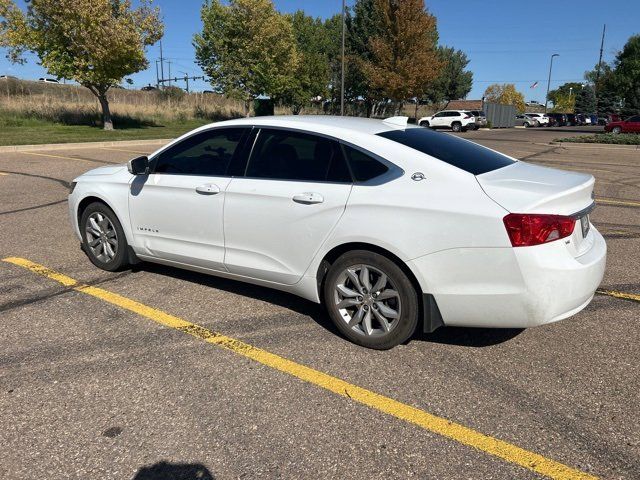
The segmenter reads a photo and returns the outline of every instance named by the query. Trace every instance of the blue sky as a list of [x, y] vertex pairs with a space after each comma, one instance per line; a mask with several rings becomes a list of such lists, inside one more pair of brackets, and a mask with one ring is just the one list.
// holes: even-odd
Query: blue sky
[[[441, 44], [464, 50], [471, 60], [469, 67], [474, 73], [474, 87], [468, 98], [479, 98], [490, 83], [514, 83], [527, 99], [544, 100], [550, 55], [555, 52], [561, 55], [554, 60], [552, 88], [568, 81], [581, 81], [585, 70], [591, 69], [597, 63], [603, 24], [608, 24], [603, 59], [610, 62], [632, 34], [640, 33], [640, 0], [484, 0], [426, 0], [427, 7], [437, 18]], [[171, 76], [203, 74], [194, 61], [194, 53], [191, 41], [193, 34], [201, 28], [199, 14], [202, 0], [155, 0], [162, 11], [165, 24], [164, 55], [171, 60]], [[302, 9], [312, 16], [328, 17], [340, 11], [342, 0], [275, 0], [276, 7], [284, 13]], [[36, 79], [46, 73], [32, 57], [26, 66], [11, 65], [2, 55], [0, 62], [0, 74], [7, 73], [23, 78]], [[155, 82], [155, 59], [159, 57], [159, 48], [155, 45], [147, 50], [151, 68], [132, 77], [137, 86]], [[209, 88], [204, 82], [196, 82], [195, 89]], [[536, 81], [540, 82], [536, 89], [528, 88]], [[346, 5], [352, 5], [355, 0], [348, 0]]]

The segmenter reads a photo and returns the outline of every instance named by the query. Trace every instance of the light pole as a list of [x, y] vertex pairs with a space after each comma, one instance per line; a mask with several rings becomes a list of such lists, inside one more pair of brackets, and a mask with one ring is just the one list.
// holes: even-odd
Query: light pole
[[344, 103], [345, 95], [344, 91], [345, 85], [345, 31], [346, 27], [345, 22], [345, 7], [346, 9], [345, 1], [347, 0], [342, 0], [342, 31], [341, 60], [341, 107], [340, 111], [342, 116], [344, 116]]
[[553, 61], [554, 57], [556, 57], [560, 55], [556, 53], [551, 56], [551, 57], [549, 73], [547, 89], [545, 100], [545, 113], [547, 113], [548, 103], [548, 97], [550, 85], [551, 76]]

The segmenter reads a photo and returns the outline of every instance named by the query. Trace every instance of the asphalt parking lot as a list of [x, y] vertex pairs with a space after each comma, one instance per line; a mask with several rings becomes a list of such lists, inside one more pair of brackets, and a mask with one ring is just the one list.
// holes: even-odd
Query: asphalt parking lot
[[598, 206], [591, 219], [606, 238], [609, 250], [607, 271], [600, 292], [582, 313], [558, 323], [530, 330], [497, 330], [444, 328], [386, 352], [366, 350], [340, 338], [319, 306], [283, 293], [185, 271], [146, 264], [114, 275], [95, 268], [80, 250], [67, 218], [66, 198], [70, 180], [89, 169], [155, 150], [160, 144], [54, 149], [0, 153], [0, 259], [0, 344], [0, 478], [98, 478], [102, 479], [221, 478], [420, 478], [424, 479], [633, 478], [640, 477], [640, 182], [640, 150], [615, 146], [551, 145], [553, 138], [597, 130], [589, 128], [480, 130], [462, 136], [532, 163], [594, 174]]

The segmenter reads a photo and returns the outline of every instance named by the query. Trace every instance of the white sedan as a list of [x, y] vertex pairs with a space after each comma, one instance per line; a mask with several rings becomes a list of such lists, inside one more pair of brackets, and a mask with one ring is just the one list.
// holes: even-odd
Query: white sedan
[[275, 288], [324, 304], [340, 332], [357, 344], [376, 349], [388, 349], [409, 339], [418, 328], [428, 333], [441, 326], [503, 327], [525, 328], [553, 322], [576, 314], [590, 302], [604, 275], [606, 242], [588, 220], [594, 203], [592, 175], [552, 169], [522, 162], [455, 136], [409, 125], [405, 116], [381, 120], [319, 116], [283, 116], [240, 119], [207, 125], [185, 135], [147, 157], [134, 158], [126, 165], [100, 167], [75, 179], [68, 200], [73, 228], [91, 262], [110, 272], [140, 261], [156, 262]]

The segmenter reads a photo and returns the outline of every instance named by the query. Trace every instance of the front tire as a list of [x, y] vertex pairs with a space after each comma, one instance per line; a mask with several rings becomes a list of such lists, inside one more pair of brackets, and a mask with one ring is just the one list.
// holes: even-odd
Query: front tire
[[622, 128], [619, 126], [615, 126], [614, 128], [613, 126], [612, 133], [615, 134], [620, 134], [622, 132]]
[[413, 335], [418, 323], [418, 295], [410, 280], [398, 265], [386, 257], [370, 251], [356, 250], [344, 254], [336, 260], [330, 268], [325, 279], [323, 295], [325, 305], [332, 320], [340, 332], [352, 342], [368, 348], [383, 350], [389, 349], [406, 341]]
[[420, 123], [420, 126], [427, 128], [431, 127], [430, 126], [429, 122], [428, 121], [424, 121]]
[[127, 253], [128, 247], [124, 232], [120, 223], [114, 212], [104, 204], [99, 202], [93, 202], [82, 213], [80, 221], [80, 229], [82, 236], [83, 249], [93, 264], [102, 270], [111, 271], [117, 271], [128, 265], [128, 257]]

